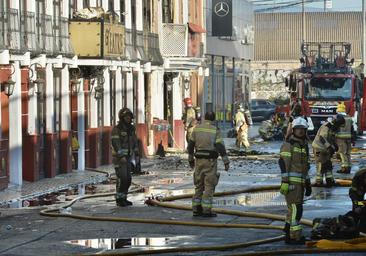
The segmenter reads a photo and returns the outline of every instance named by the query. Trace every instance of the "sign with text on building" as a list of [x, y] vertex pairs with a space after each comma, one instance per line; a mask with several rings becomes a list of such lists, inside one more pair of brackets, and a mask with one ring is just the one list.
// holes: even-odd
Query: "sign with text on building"
[[119, 57], [123, 55], [124, 55], [124, 27], [120, 25], [112, 24], [108, 23], [104, 23], [104, 56], [109, 57]]
[[125, 56], [125, 29], [121, 24], [115, 23], [109, 23], [101, 21], [91, 21], [71, 20], [69, 27], [71, 43], [76, 55], [81, 58], [120, 58]]
[[232, 36], [232, 0], [212, 0], [212, 36]]

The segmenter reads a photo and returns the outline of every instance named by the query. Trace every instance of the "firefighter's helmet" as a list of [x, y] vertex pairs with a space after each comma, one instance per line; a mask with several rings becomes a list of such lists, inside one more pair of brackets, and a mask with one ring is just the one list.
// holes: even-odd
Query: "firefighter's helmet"
[[129, 108], [125, 107], [121, 109], [118, 114], [119, 120], [122, 120], [125, 116], [129, 115], [133, 120], [134, 116], [132, 112]]
[[188, 97], [184, 99], [185, 106], [188, 107], [192, 107], [192, 99]]
[[337, 113], [346, 113], [346, 107], [344, 103], [345, 102], [342, 102], [338, 104], [337, 108], [336, 112], [337, 110]]
[[297, 128], [308, 129], [308, 125], [307, 121], [303, 118], [302, 117], [299, 117], [295, 118], [292, 122], [292, 128], [295, 129]]
[[341, 114], [337, 114], [334, 120], [333, 119], [333, 124], [337, 127], [339, 128], [340, 127], [345, 124], [345, 119], [343, 115]]

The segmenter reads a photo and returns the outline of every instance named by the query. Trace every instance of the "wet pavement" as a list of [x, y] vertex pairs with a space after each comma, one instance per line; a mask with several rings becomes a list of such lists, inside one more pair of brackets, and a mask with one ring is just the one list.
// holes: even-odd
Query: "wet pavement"
[[[121, 252], [148, 249], [158, 249], [188, 246], [217, 245], [250, 241], [281, 235], [281, 231], [271, 230], [214, 228], [110, 222], [89, 221], [65, 218], [53, 218], [40, 216], [38, 212], [48, 206], [35, 206], [18, 209], [6, 208], [0, 209], [0, 255], [63, 255], [99, 253], [115, 250]], [[144, 186], [145, 192], [132, 194], [128, 198], [135, 204], [131, 207], [121, 208], [115, 206], [114, 196], [86, 199], [73, 205], [69, 210], [72, 214], [81, 214], [93, 216], [126, 217], [134, 218], [223, 223], [246, 223], [284, 225], [280, 222], [262, 219], [257, 219], [219, 214], [217, 218], [211, 219], [193, 218], [191, 212], [187, 211], [148, 206], [143, 203], [150, 197], [160, 197], [193, 193], [192, 174], [187, 162], [187, 155], [176, 154], [160, 159], [148, 160], [154, 163], [145, 169], [150, 174], [133, 177], [133, 187]], [[231, 155], [231, 167], [228, 173], [224, 172], [221, 160], [218, 166], [221, 176], [216, 191], [224, 191], [242, 189], [259, 185], [279, 185], [281, 176], [277, 164], [280, 142], [252, 143], [252, 149], [266, 153], [258, 156], [251, 155], [236, 157]], [[286, 215], [286, 208], [284, 198], [277, 190], [258, 193], [248, 193], [214, 198], [214, 207], [235, 210], [278, 214]], [[322, 217], [334, 217], [345, 213], [352, 208], [348, 195], [348, 188], [314, 188], [311, 196], [305, 199], [304, 210], [304, 218], [311, 219]], [[63, 193], [57, 195], [58, 205], [62, 205], [82, 194], [107, 193], [114, 192], [115, 182], [112, 175], [111, 180], [89, 186], [76, 186], [73, 194]], [[226, 255], [260, 250], [292, 248], [287, 246], [282, 242], [222, 252], [176, 253], [163, 255]], [[349, 176], [335, 175], [342, 178], [350, 178], [357, 169], [357, 162], [366, 155], [366, 151], [358, 150], [353, 155], [355, 166]], [[225, 139], [228, 149], [234, 149], [234, 139]], [[190, 205], [190, 199], [184, 199], [173, 202], [179, 204]], [[310, 176], [314, 179], [315, 169], [312, 164]], [[359, 141], [357, 146], [361, 148], [365, 145], [365, 141]], [[305, 234], [309, 235], [310, 229], [305, 227]], [[337, 162], [335, 169], [340, 168]], [[266, 154], [272, 152], [276, 154]]]

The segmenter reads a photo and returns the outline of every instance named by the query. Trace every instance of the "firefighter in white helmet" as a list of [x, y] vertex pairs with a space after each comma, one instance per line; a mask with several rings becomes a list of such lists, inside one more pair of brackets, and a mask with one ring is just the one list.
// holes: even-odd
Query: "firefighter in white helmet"
[[337, 114], [335, 119], [331, 121], [326, 122], [320, 127], [314, 140], [312, 144], [317, 171], [316, 180], [316, 185], [323, 185], [323, 175], [326, 179], [326, 184], [330, 187], [334, 185], [333, 168], [331, 159], [334, 153], [338, 151], [338, 145], [336, 144], [335, 135], [339, 130], [341, 126], [345, 124], [345, 120], [343, 115]]
[[284, 142], [281, 148], [279, 161], [282, 177], [280, 192], [285, 196], [288, 210], [284, 232], [285, 230], [285, 242], [289, 244], [304, 244], [305, 239], [302, 235], [302, 228], [299, 221], [302, 219], [304, 192], [306, 196], [310, 196], [312, 191], [310, 180], [308, 173], [310, 167], [309, 160], [309, 149], [307, 141], [307, 136], [308, 123], [303, 117], [297, 117], [292, 122], [292, 132], [288, 140]]

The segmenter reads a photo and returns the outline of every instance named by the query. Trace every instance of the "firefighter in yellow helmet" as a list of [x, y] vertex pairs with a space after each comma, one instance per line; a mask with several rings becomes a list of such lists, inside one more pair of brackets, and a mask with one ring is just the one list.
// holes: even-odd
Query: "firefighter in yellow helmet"
[[351, 170], [351, 155], [350, 157], [352, 144], [354, 141], [354, 136], [353, 121], [351, 117], [346, 114], [346, 107], [342, 101], [338, 106], [337, 109], [337, 113], [343, 115], [345, 120], [345, 124], [341, 126], [339, 130], [336, 134], [336, 143], [338, 146], [338, 153], [341, 159], [341, 170], [338, 171], [338, 173], [342, 173], [349, 174]]
[[315, 138], [312, 144], [315, 160], [317, 170], [316, 181], [316, 185], [323, 185], [323, 176], [325, 176], [327, 186], [331, 187], [334, 183], [333, 170], [331, 159], [334, 153], [338, 151], [338, 147], [335, 140], [335, 135], [339, 130], [341, 126], [345, 124], [345, 120], [343, 115], [337, 114], [335, 119], [329, 122], [324, 123], [319, 129]]
[[194, 179], [195, 193], [192, 199], [193, 216], [214, 217], [217, 215], [211, 211], [214, 191], [219, 179], [219, 174], [217, 171], [217, 159], [220, 154], [222, 158], [225, 166], [225, 171], [228, 171], [229, 167], [229, 161], [223, 141], [220, 134], [220, 130], [214, 125], [215, 117], [215, 112], [207, 112], [205, 115], [205, 119], [203, 123], [195, 127], [190, 138], [188, 145], [189, 163], [191, 168], [194, 168]]
[[127, 198], [128, 190], [131, 184], [131, 173], [136, 166], [136, 158], [134, 158], [139, 156], [138, 141], [135, 128], [132, 122], [134, 116], [130, 109], [126, 108], [122, 108], [118, 113], [119, 121], [117, 125], [113, 127], [111, 138], [112, 142], [112, 150], [113, 162], [117, 178], [116, 187], [116, 205], [122, 207], [132, 205], [132, 203]]
[[292, 132], [290, 137], [285, 141], [281, 147], [279, 163], [282, 175], [282, 179], [280, 191], [285, 197], [288, 210], [284, 232], [285, 230], [285, 242], [289, 244], [304, 244], [305, 239], [302, 235], [302, 228], [299, 221], [302, 219], [304, 192], [306, 196], [310, 196], [312, 191], [310, 180], [308, 173], [310, 165], [309, 162], [309, 149], [306, 136], [308, 127], [307, 121], [301, 117], [297, 117], [292, 122]]

